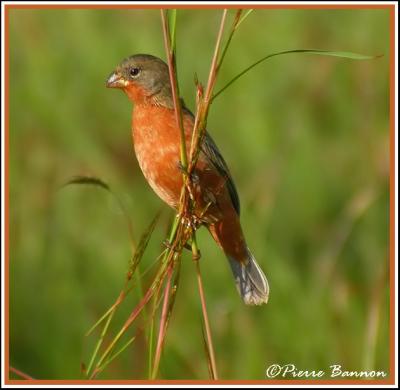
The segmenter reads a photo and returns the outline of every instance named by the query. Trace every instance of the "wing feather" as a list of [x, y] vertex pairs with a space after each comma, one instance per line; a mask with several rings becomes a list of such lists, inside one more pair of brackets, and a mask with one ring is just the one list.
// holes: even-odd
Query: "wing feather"
[[208, 160], [222, 176], [226, 178], [226, 185], [228, 190], [234, 207], [238, 215], [240, 215], [240, 202], [238, 194], [232, 177], [230, 173], [226, 163], [219, 150], [215, 143], [209, 134], [206, 132], [204, 136], [203, 142], [201, 146], [201, 150]]
[[[226, 186], [230, 195], [234, 208], [239, 216], [240, 214], [240, 202], [238, 193], [228, 167], [217, 146], [211, 136], [206, 132], [201, 146], [200, 148], [202, 153], [211, 164], [222, 176], [226, 178]], [[183, 100], [181, 98], [182, 109], [184, 114], [189, 115], [194, 121], [194, 116], [192, 112], [187, 108]]]

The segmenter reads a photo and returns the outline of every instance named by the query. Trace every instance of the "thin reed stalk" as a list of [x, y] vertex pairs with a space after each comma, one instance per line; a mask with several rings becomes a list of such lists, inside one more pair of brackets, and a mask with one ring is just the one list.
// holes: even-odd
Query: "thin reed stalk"
[[[224, 9], [222, 14], [206, 87], [205, 94], [201, 85], [197, 82], [197, 101], [196, 112], [192, 134], [189, 157], [189, 162], [187, 158], [185, 130], [182, 125], [181, 105], [178, 93], [179, 89], [177, 81], [175, 61], [175, 47], [171, 47], [171, 41], [175, 43], [175, 36], [171, 39], [169, 23], [165, 10], [161, 10], [161, 16], [164, 36], [164, 40], [168, 63], [176, 120], [180, 130], [181, 138], [181, 164], [183, 168], [183, 184], [177, 221], [185, 221], [187, 227], [178, 230], [175, 242], [179, 242], [177, 247], [181, 249], [191, 240], [193, 259], [196, 265], [196, 274], [204, 326], [206, 347], [207, 347], [211, 378], [218, 379], [216, 362], [211, 330], [207, 310], [202, 278], [199, 264], [200, 254], [196, 241], [195, 232], [197, 227], [195, 222], [193, 222], [195, 205], [195, 201], [191, 195], [192, 191], [191, 175], [196, 165], [200, 150], [200, 146], [205, 132], [207, 117], [212, 99], [212, 95], [219, 71], [229, 45], [240, 21], [241, 10], [237, 11], [226, 45], [220, 55], [227, 14], [228, 10]], [[165, 336], [163, 323], [166, 319], [162, 314], [158, 342], [152, 378], [156, 377], [161, 353], [162, 343]], [[168, 297], [167, 292], [171, 286], [168, 282], [164, 298], [163, 313], [167, 314]], [[176, 31], [175, 24], [171, 30]], [[176, 13], [173, 19], [176, 23]]]
[[167, 281], [166, 282], [166, 286], [164, 290], [164, 298], [161, 316], [157, 343], [152, 374], [151, 375], [151, 379], [155, 379], [158, 372], [161, 354], [166, 332], [167, 320], [169, 303], [171, 286], [171, 281], [173, 273], [173, 269], [171, 265], [168, 271]]
[[170, 29], [168, 19], [166, 16], [166, 10], [160, 9], [163, 29], [164, 43], [166, 48], [169, 73], [171, 84], [172, 94], [175, 110], [175, 114], [176, 122], [179, 128], [181, 137], [180, 156], [182, 166], [185, 170], [187, 167], [187, 160], [186, 143], [185, 136], [182, 119], [181, 110], [181, 105], [179, 95], [179, 91], [176, 76], [175, 45], [175, 31], [176, 15], [173, 19], [174, 23], [172, 38], [171, 40]]
[[192, 247], [193, 257], [196, 269], [196, 279], [197, 279], [199, 295], [200, 299], [205, 331], [206, 336], [207, 348], [210, 360], [210, 372], [212, 380], [217, 380], [218, 378], [217, 368], [213, 343], [211, 329], [209, 322], [204, 291], [201, 273], [200, 268], [200, 254], [198, 249], [195, 235], [193, 235]]

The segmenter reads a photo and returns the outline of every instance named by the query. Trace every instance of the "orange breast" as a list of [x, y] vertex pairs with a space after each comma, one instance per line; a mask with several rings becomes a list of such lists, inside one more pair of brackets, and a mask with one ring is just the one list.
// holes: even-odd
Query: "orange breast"
[[148, 105], [135, 105], [132, 117], [132, 127], [135, 151], [139, 164], [144, 175], [150, 185], [160, 198], [172, 207], [177, 207], [179, 200], [182, 183], [182, 176], [178, 166], [180, 153], [180, 137], [179, 130], [175, 124], [175, 120], [174, 111], [166, 108]]
[[[143, 174], [152, 188], [161, 199], [173, 208], [178, 208], [182, 185], [182, 173], [179, 168], [180, 152], [180, 132], [175, 120], [174, 110], [150, 105], [138, 105], [134, 107], [132, 118], [132, 124], [135, 152]], [[225, 183], [225, 179], [201, 152], [195, 170], [197, 182], [194, 187], [194, 194], [196, 202], [196, 214], [208, 223], [214, 223], [230, 213], [235, 212]], [[193, 118], [189, 115], [184, 115], [183, 119], [185, 131], [187, 151], [190, 150], [191, 137], [193, 125]]]

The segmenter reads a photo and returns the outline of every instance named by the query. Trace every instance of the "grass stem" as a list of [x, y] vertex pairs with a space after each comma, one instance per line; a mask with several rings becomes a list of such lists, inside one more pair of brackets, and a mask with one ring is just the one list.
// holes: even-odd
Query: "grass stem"
[[193, 258], [195, 264], [199, 295], [200, 298], [206, 338], [207, 344], [207, 349], [209, 353], [210, 361], [211, 373], [211, 377], [213, 380], [217, 380], [218, 376], [215, 355], [212, 338], [211, 328], [210, 326], [207, 312], [205, 296], [200, 268], [200, 261], [199, 263], [200, 254], [198, 250], [195, 234], [193, 234], [192, 248]]
[[154, 379], [157, 377], [161, 355], [163, 345], [166, 332], [166, 324], [167, 320], [171, 286], [171, 281], [173, 272], [173, 268], [171, 264], [168, 273], [165, 290], [164, 291], [164, 297], [162, 310], [160, 323], [157, 343], [155, 355], [153, 368], [151, 378]]

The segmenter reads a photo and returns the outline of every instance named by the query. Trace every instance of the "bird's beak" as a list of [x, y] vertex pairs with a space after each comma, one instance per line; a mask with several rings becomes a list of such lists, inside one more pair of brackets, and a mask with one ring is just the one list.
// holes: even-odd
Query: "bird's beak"
[[128, 81], [124, 79], [124, 77], [120, 74], [116, 72], [113, 72], [109, 77], [106, 82], [106, 87], [111, 88], [123, 88], [127, 86], [128, 85]]

